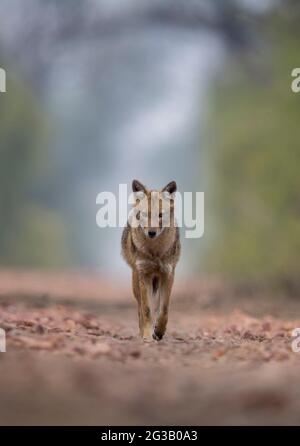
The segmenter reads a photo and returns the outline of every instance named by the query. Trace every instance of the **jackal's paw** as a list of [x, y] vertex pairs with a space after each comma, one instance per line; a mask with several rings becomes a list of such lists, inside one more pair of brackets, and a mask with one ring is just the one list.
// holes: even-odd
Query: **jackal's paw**
[[152, 335], [152, 336], [154, 340], [159, 341], [163, 338], [163, 333], [161, 333], [156, 330], [155, 329]]
[[153, 342], [153, 338], [150, 336], [144, 336], [143, 335], [142, 340], [144, 343], [149, 343]]
[[151, 329], [146, 329], [139, 334], [141, 334], [141, 338], [143, 342], [148, 343], [153, 341], [151, 333]]

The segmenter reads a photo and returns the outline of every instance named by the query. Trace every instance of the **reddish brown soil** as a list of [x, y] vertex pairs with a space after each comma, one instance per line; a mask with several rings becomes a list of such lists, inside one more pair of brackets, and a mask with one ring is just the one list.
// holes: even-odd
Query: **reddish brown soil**
[[0, 271], [0, 327], [7, 331], [7, 353], [0, 353], [0, 424], [140, 424], [144, 425], [263, 424], [300, 424], [299, 354], [291, 350], [291, 331], [300, 325], [300, 296], [291, 298], [281, 293], [250, 288], [240, 289], [221, 282], [204, 281], [180, 284], [174, 292], [167, 336], [160, 342], [144, 343], [137, 337], [137, 320], [135, 304], [128, 287], [113, 285], [90, 276], [66, 275]]

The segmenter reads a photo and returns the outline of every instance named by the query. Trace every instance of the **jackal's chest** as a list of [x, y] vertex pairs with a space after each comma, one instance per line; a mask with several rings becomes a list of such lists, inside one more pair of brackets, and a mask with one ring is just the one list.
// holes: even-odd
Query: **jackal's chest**
[[167, 275], [171, 274], [173, 270], [172, 266], [169, 262], [161, 260], [161, 259], [157, 257], [157, 258], [154, 257], [150, 259], [137, 259], [136, 264], [136, 268], [139, 273], [142, 273], [146, 275], [163, 275], [167, 274]]

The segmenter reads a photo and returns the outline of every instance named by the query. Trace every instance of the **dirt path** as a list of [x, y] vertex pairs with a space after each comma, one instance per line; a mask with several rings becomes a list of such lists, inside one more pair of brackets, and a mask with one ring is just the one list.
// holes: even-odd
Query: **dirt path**
[[[94, 283], [99, 293], [82, 289], [79, 280], [75, 291], [67, 293], [61, 281], [56, 281], [56, 288], [50, 285], [51, 280], [44, 277], [39, 287], [31, 276], [32, 288], [18, 277], [8, 285], [3, 278], [0, 301], [0, 326], [6, 330], [8, 352], [0, 354], [0, 424], [143, 424], [147, 425], [184, 424], [300, 424], [299, 355], [291, 350], [291, 330], [300, 326], [300, 302], [296, 299], [268, 296], [256, 298], [252, 295], [233, 296], [223, 284], [184, 286], [178, 287], [174, 297], [167, 336], [163, 341], [143, 344], [137, 336], [136, 308], [127, 288], [111, 289], [108, 282]], [[84, 284], [92, 282], [84, 278]], [[25, 295], [20, 294], [23, 285]]]

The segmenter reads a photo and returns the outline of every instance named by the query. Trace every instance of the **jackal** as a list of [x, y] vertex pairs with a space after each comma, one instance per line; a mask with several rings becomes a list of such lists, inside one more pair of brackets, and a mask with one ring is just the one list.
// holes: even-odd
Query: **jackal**
[[132, 269], [132, 284], [133, 292], [138, 304], [138, 311], [140, 335], [146, 341], [152, 339], [161, 340], [165, 333], [168, 319], [170, 296], [174, 279], [175, 268], [179, 259], [181, 247], [178, 227], [176, 225], [174, 213], [174, 197], [177, 187], [175, 180], [169, 183], [161, 190], [151, 190], [136, 180], [132, 180], [132, 188], [136, 198], [132, 211], [135, 220], [129, 218], [122, 236], [122, 254], [125, 260]]

